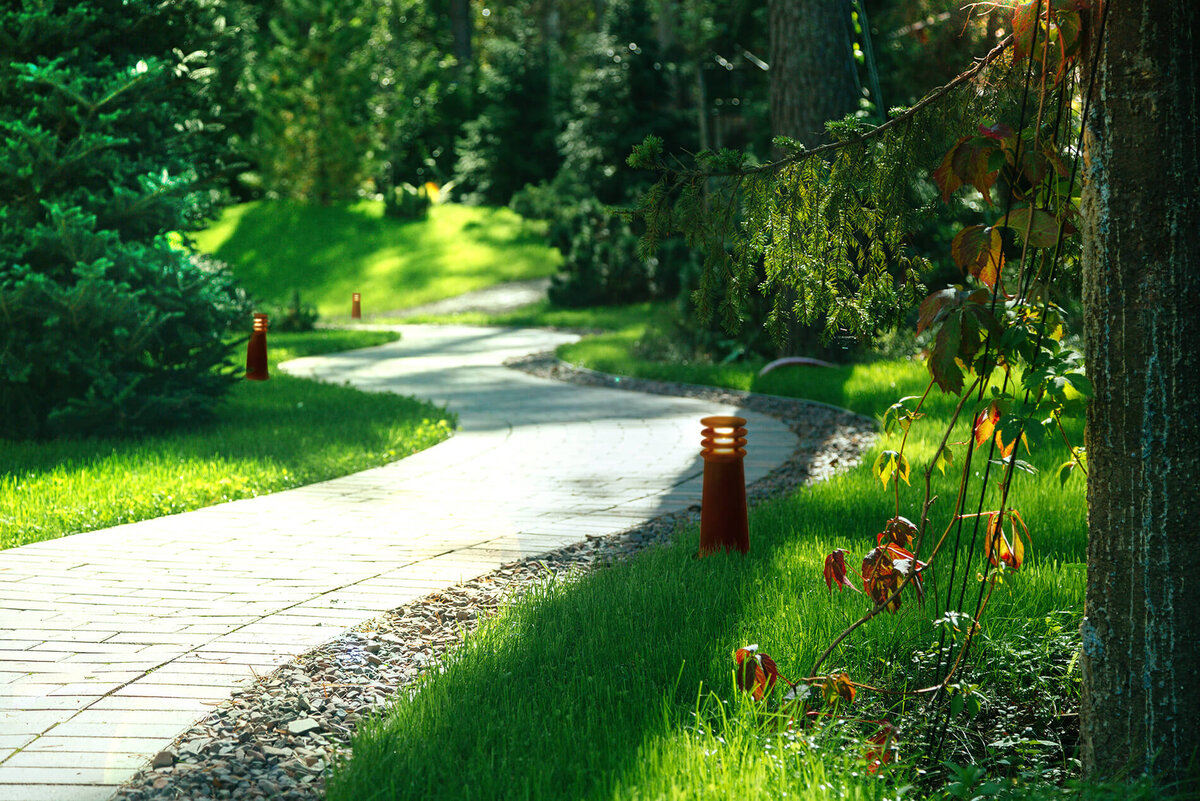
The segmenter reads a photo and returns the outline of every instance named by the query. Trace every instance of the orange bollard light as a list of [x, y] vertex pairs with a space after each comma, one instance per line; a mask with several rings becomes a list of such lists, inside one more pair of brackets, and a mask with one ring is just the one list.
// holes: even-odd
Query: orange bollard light
[[720, 550], [736, 550], [744, 554], [749, 550], [747, 505], [744, 470], [746, 419], [734, 416], [709, 416], [699, 421], [704, 425], [701, 455], [704, 460], [700, 541], [699, 552], [701, 556]]
[[255, 313], [252, 333], [248, 345], [245, 378], [249, 380], [265, 380], [269, 378], [267, 358], [267, 346], [266, 335], [268, 328], [268, 315], [261, 313]]
[[351, 315], [352, 319], [361, 319], [361, 294], [356, 292], [352, 294], [352, 308]]

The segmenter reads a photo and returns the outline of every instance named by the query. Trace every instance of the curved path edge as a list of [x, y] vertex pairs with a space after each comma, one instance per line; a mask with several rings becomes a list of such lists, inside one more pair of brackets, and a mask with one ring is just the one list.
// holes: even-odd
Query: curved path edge
[[[365, 620], [526, 557], [534, 557], [685, 510], [699, 502], [698, 416], [735, 412], [751, 419], [753, 453], [746, 464], [749, 482], [767, 475], [794, 452], [795, 438], [779, 420], [738, 405], [671, 397], [645, 398], [611, 389], [575, 387], [516, 373], [502, 363], [574, 339], [561, 333], [517, 329], [401, 326], [403, 340], [379, 348], [294, 361], [288, 372], [441, 401], [460, 416], [460, 432], [450, 440], [394, 464], [307, 487], [0, 552], [0, 796], [10, 801], [104, 799], [170, 742], [216, 706], [229, 704], [230, 690], [258, 686], [262, 677]], [[320, 781], [314, 755], [265, 746], [255, 753], [277, 767], [290, 760], [297, 768], [277, 777], [299, 793]], [[296, 713], [263, 732], [308, 747], [335, 742], [337, 732]], [[187, 771], [174, 753], [145, 786], [152, 790]], [[246, 797], [293, 797], [293, 789], [275, 796], [269, 787], [236, 785]]]
[[[670, 540], [679, 527], [697, 522], [699, 508], [694, 506], [611, 535], [597, 536], [503, 566], [476, 578], [431, 594], [368, 621], [299, 657], [232, 698], [182, 735], [173, 746], [174, 765], [165, 769], [144, 769], [120, 790], [120, 801], [164, 801], [168, 799], [205, 797], [212, 792], [212, 777], [220, 777], [232, 786], [252, 788], [290, 799], [316, 801], [323, 798], [324, 769], [348, 749], [353, 728], [360, 715], [376, 713], [386, 698], [411, 686], [489, 615], [532, 586], [592, 568]], [[619, 377], [565, 364], [549, 352], [511, 360], [508, 366], [557, 380], [663, 394], [677, 394], [723, 403], [735, 401], [781, 419], [797, 433], [796, 449], [789, 459], [747, 488], [751, 505], [830, 476], [855, 464], [877, 436], [875, 422], [834, 406], [802, 400], [701, 386]], [[299, 714], [320, 724], [319, 734], [294, 737], [281, 732]], [[247, 745], [240, 742], [238, 732], [257, 732]]]

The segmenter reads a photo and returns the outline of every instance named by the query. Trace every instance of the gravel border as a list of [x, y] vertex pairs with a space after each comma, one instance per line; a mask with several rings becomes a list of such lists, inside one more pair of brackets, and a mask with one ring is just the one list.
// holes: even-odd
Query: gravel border
[[[164, 801], [168, 799], [282, 799], [288, 801], [315, 801], [324, 798], [325, 773], [332, 759], [347, 749], [358, 720], [378, 712], [395, 693], [410, 685], [505, 601], [545, 579], [585, 571], [669, 540], [679, 527], [699, 521], [699, 505], [611, 535], [594, 538], [504, 566], [470, 581], [431, 594], [357, 626], [234, 693], [157, 756], [115, 793], [120, 801]], [[703, 399], [736, 406], [781, 418], [797, 435], [797, 447], [788, 461], [746, 489], [751, 506], [853, 466], [877, 436], [874, 421], [825, 404], [709, 387], [613, 376], [561, 363], [551, 352], [510, 360], [506, 365], [535, 375], [573, 383]]]

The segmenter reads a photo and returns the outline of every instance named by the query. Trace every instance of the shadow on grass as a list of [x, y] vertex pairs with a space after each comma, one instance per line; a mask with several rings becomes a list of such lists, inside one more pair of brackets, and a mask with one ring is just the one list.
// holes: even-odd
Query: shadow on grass
[[[282, 298], [290, 288], [306, 293], [320, 292], [330, 283], [352, 282], [364, 277], [366, 261], [381, 247], [395, 246], [388, 238], [406, 240], [405, 227], [414, 230], [420, 226], [414, 223], [404, 224], [371, 215], [353, 206], [313, 206], [287, 201], [255, 204], [242, 215], [233, 233], [215, 252], [216, 257], [235, 266], [237, 274], [251, 292], [270, 298]], [[281, 272], [280, 264], [288, 268]]]
[[[823, 592], [814, 592], [820, 575], [796, 575], [797, 550], [819, 565], [819, 544], [799, 542], [798, 531], [786, 523], [795, 509], [778, 503], [757, 509], [751, 518], [751, 553], [694, 558], [699, 538], [694, 529], [682, 533], [673, 547], [659, 548], [572, 581], [546, 585], [518, 603], [453, 656], [449, 668], [426, 679], [412, 696], [399, 699], [389, 717], [359, 729], [352, 761], [340, 769], [329, 783], [330, 801], [440, 797], [464, 798], [609, 799], [635, 784], [644, 751], [687, 736], [688, 712], [710, 688], [728, 699], [732, 694], [731, 652], [765, 634], [764, 648], [789, 665], [810, 664], [817, 648], [845, 625], [851, 613], [844, 606], [830, 607]], [[807, 634], [786, 646], [756, 624], [773, 613], [763, 608], [765, 598], [796, 595], [801, 584], [814, 590], [791, 616], [803, 619]], [[830, 520], [839, 513], [853, 526], [875, 510], [821, 507], [817, 515]], [[886, 637], [862, 653], [864, 659], [895, 652], [895, 638]]]
[[362, 292], [365, 311], [382, 312], [448, 296], [507, 280], [538, 277], [552, 271], [558, 255], [543, 243], [534, 225], [501, 208], [434, 206], [426, 220], [404, 221], [383, 217], [381, 204], [369, 202], [323, 207], [285, 201], [261, 202], [230, 211], [228, 218], [215, 224], [213, 231], [232, 230], [212, 255], [233, 265], [235, 273], [250, 292], [266, 300], [283, 301], [295, 289], [328, 314], [348, 303], [349, 292]]

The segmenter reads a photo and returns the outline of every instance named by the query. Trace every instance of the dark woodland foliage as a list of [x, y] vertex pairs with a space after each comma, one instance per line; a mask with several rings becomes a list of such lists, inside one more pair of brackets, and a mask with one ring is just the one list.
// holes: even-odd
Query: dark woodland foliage
[[517, 17], [516, 9], [507, 12], [509, 33], [488, 40], [485, 46], [479, 80], [479, 93], [482, 103], [479, 115], [464, 126], [464, 134], [458, 145], [459, 159], [456, 170], [461, 195], [467, 202], [506, 205], [514, 193], [527, 184], [540, 182], [553, 176], [560, 162], [554, 141], [557, 133], [551, 96], [551, 56], [545, 42], [539, 40], [528, 21]]
[[380, 148], [380, 111], [375, 102], [375, 76], [381, 24], [375, 5], [354, 0], [279, 0], [277, 9], [265, 21], [260, 33], [259, 52], [243, 88], [252, 96], [256, 111], [250, 146], [265, 185], [281, 197], [310, 200], [324, 204], [355, 198]]

